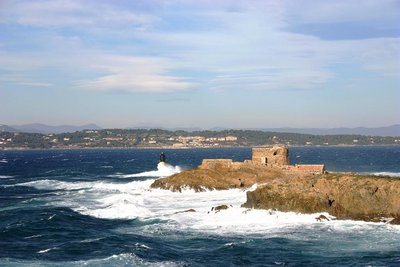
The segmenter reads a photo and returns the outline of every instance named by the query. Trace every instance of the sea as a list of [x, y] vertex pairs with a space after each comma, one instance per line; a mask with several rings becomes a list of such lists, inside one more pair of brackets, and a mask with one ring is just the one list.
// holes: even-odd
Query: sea
[[[0, 266], [400, 266], [400, 226], [387, 224], [347, 220], [335, 220], [318, 222], [315, 218], [321, 214], [302, 214], [269, 210], [246, 209], [240, 206], [246, 201], [246, 191], [256, 188], [235, 189], [219, 191], [215, 190], [197, 193], [189, 189], [178, 192], [149, 188], [154, 180], [198, 166], [204, 158], [231, 158], [237, 162], [251, 158], [251, 148], [212, 148], [206, 149], [132, 149], [0, 151]], [[291, 163], [324, 163], [328, 171], [340, 171], [392, 176], [400, 179], [400, 146], [375, 146], [371, 147], [293, 147], [289, 149]], [[159, 155], [163, 151], [166, 155], [168, 165], [164, 166], [158, 164]], [[227, 204], [228, 209], [217, 212], [211, 211], [212, 207]], [[182, 212], [192, 208], [196, 212]]]

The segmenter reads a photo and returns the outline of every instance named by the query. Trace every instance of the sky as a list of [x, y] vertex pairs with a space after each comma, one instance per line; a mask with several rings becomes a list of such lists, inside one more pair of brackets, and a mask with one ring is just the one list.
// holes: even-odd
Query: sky
[[400, 124], [400, 0], [337, 0], [333, 1], [295, 0], [232, 1], [220, 0], [137, 0], [133, 1], [71, 0], [0, 0], [0, 124], [14, 125], [30, 123], [43, 123], [51, 125], [94, 123], [107, 128], [146, 127], [197, 127], [207, 129], [214, 127], [240, 128], [304, 127], [376, 127]]

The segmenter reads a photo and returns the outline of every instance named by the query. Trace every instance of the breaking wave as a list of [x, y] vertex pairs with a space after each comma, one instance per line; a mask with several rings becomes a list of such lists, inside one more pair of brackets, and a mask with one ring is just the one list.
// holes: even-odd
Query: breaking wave
[[14, 178], [14, 176], [6, 175], [0, 175], [0, 179], [3, 179]]
[[157, 170], [143, 172], [139, 173], [131, 174], [120, 174], [110, 175], [109, 177], [125, 178], [144, 177], [166, 177], [174, 174], [179, 173], [183, 170], [180, 166], [173, 166], [168, 164], [162, 163], [158, 163], [157, 168]]
[[[300, 214], [293, 212], [283, 212], [268, 210], [247, 209], [240, 206], [246, 201], [246, 193], [243, 189], [217, 190], [196, 193], [192, 190], [184, 190], [180, 193], [166, 190], [151, 188], [154, 178], [143, 181], [134, 181], [126, 183], [104, 182], [71, 182], [52, 180], [42, 180], [25, 183], [18, 185], [30, 186], [40, 189], [60, 189], [66, 192], [49, 197], [48, 202], [57, 207], [67, 207], [82, 214], [104, 219], [138, 219], [144, 221], [161, 220], [166, 223], [147, 225], [142, 231], [150, 234], [162, 229], [220, 234], [244, 235], [249, 234], [281, 233], [298, 227], [303, 228], [326, 227], [332, 230], [344, 232], [360, 228], [370, 227], [374, 228], [377, 224], [353, 221], [340, 221], [333, 220], [325, 222], [319, 222], [315, 219], [322, 214], [331, 219], [335, 218], [326, 213], [310, 214]], [[217, 212], [211, 208], [226, 204], [228, 208]], [[399, 232], [400, 227], [387, 225], [392, 231]]]

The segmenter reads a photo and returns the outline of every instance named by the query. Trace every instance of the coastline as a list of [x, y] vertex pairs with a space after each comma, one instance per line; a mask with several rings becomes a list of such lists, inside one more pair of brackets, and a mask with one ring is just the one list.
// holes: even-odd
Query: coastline
[[[27, 151], [34, 150], [32, 151], [49, 150], [130, 150], [151, 149], [158, 150], [162, 149], [175, 150], [198, 149], [216, 149], [223, 148], [227, 149], [242, 148], [251, 148], [255, 146], [212, 146], [180, 147], [165, 146], [155, 147], [144, 146], [142, 147], [62, 147], [40, 148], [13, 147], [4, 147], [0, 148], [0, 151]], [[400, 144], [378, 144], [360, 145], [344, 144], [342, 145], [289, 145], [288, 148], [305, 148], [303, 147], [315, 148], [344, 147], [342, 148], [350, 147], [348, 148], [361, 147], [400, 147]], [[265, 145], [261, 145], [256, 147], [268, 147], [274, 144], [267, 144]]]

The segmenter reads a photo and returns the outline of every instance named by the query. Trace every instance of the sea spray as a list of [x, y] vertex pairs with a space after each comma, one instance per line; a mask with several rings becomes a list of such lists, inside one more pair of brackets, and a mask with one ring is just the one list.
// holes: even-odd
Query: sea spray
[[183, 170], [180, 166], [174, 166], [161, 162], [157, 164], [157, 170], [141, 172], [142, 173], [128, 174], [121, 174], [109, 175], [109, 177], [124, 178], [146, 177], [164, 177], [179, 173]]
[[[142, 231], [151, 234], [162, 229], [168, 230], [237, 235], [269, 233], [274, 234], [296, 228], [313, 228], [317, 225], [329, 225], [328, 229], [347, 229], [357, 227], [367, 227], [374, 224], [362, 222], [348, 221], [333, 221], [334, 217], [326, 213], [308, 214], [300, 214], [292, 212], [283, 212], [268, 210], [259, 210], [242, 208], [241, 206], [246, 200], [246, 191], [242, 189], [218, 190], [211, 190], [197, 193], [192, 190], [182, 190], [182, 192], [175, 192], [159, 189], [149, 189], [154, 179], [149, 179], [144, 181], [120, 182], [63, 182], [51, 180], [25, 183], [25, 186], [32, 186], [39, 189], [63, 189], [66, 193], [50, 197], [48, 202], [60, 207], [68, 207], [82, 214], [104, 219], [138, 219], [143, 221], [154, 220], [162, 220], [170, 222], [159, 225], [147, 225]], [[332, 221], [326, 222], [318, 222], [317, 217], [322, 214]], [[217, 211], [211, 209], [219, 205], [227, 205], [229, 209]], [[396, 230], [400, 232], [400, 227], [386, 226]], [[188, 210], [194, 210], [194, 212], [184, 212]]]

